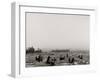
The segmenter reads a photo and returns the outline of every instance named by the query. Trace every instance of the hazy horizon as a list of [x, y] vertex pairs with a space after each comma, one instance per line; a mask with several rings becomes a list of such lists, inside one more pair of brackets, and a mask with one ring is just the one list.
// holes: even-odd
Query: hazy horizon
[[32, 47], [32, 46], [36, 49], [38, 48], [46, 50], [47, 49], [76, 49], [89, 50], [89, 16], [73, 15], [63, 15], [49, 14], [33, 13], [27, 13], [26, 16], [26, 48], [28, 47]]

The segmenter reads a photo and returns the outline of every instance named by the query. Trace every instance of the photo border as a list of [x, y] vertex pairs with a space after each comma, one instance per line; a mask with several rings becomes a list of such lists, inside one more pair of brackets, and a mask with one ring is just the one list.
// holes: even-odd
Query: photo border
[[[92, 39], [94, 38], [94, 33], [93, 29], [95, 25], [95, 10], [94, 8], [90, 9], [86, 8], [73, 8], [69, 7], [69, 8], [60, 7], [56, 7], [40, 6], [34, 6], [27, 4], [29, 5], [25, 4], [25, 5], [17, 3], [13, 2], [15, 3], [12, 3], [12, 16], [13, 14], [12, 21], [12, 34], [15, 34], [13, 35], [12, 36], [12, 45], [13, 43], [12, 47], [16, 49], [12, 50], [12, 54], [11, 56], [12, 60], [11, 65], [12, 69], [11, 67], [12, 76], [16, 77], [27, 76], [27, 75], [30, 76], [34, 76], [32, 73], [34, 72], [32, 71], [31, 75], [30, 72], [32, 70], [29, 70], [29, 73], [24, 71], [25, 69], [25, 68], [23, 69], [22, 53], [20, 52], [22, 51], [21, 44], [21, 38], [22, 40], [21, 34], [23, 33], [22, 29], [22, 25], [20, 24], [22, 24], [21, 19], [22, 18], [21, 14], [22, 8], [26, 7], [31, 8], [33, 7], [41, 9], [41, 8], [52, 9], [59, 9], [57, 10], [61, 9], [66, 10], [66, 9], [71, 10], [77, 11], [77, 10], [81, 12], [83, 11], [92, 12], [93, 18], [89, 19], [94, 23], [91, 23], [90, 28], [92, 25], [92, 30], [90, 34], [93, 35], [92, 37], [91, 35]], [[45, 69], [48, 69], [52, 70], [51, 71], [56, 69], [57, 68], [62, 70], [61, 72], [64, 70], [61, 68], [65, 68], [65, 66], [59, 67], [57, 66], [52, 68], [55, 68], [53, 69], [49, 67], [46, 68], [45, 66]], [[94, 40], [90, 42], [92, 42], [92, 48], [91, 45], [90, 46], [92, 50], [94, 46]], [[95, 65], [90, 66], [92, 67], [90, 71], [90, 73], [92, 69], [94, 71], [95, 69]], [[74, 67], [69, 68], [69, 65], [67, 68], [71, 70], [73, 70], [72, 68]], [[78, 70], [74, 73], [78, 72], [82, 72], [83, 71]], [[24, 14], [24, 21], [26, 21], [25, 16]], [[37, 67], [37, 68], [34, 69], [36, 69], [35, 72], [37, 69], [38, 68], [38, 69], [42, 69], [40, 68]], [[90, 13], [86, 13], [89, 15], [90, 17]], [[96, 61], [96, 58], [92, 59]], [[65, 74], [69, 72], [64, 72], [64, 74]], [[74, 14], [77, 15], [81, 15], [79, 14]], [[80, 68], [80, 66], [79, 64], [77, 67], [77, 69], [79, 65]], [[38, 74], [36, 75], [40, 75], [42, 74]], [[25, 26], [27, 25], [25, 25], [24, 28], [26, 28]], [[51, 72], [52, 73], [47, 73], [49, 74], [53, 73]], [[93, 49], [92, 52], [94, 52]], [[93, 53], [92, 56], [94, 56]], [[87, 69], [86, 72], [88, 72]], [[73, 71], [70, 72], [73, 73]], [[26, 74], [23, 73], [25, 72]], [[89, 66], [88, 68], [90, 68]], [[37, 72], [39, 72], [38, 70]], [[81, 66], [82, 68], [82, 65]], [[43, 73], [43, 70], [42, 71]]]

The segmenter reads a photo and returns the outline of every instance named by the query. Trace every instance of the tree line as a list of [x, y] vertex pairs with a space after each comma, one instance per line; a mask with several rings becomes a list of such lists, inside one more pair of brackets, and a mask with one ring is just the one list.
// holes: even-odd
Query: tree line
[[38, 50], [34, 50], [36, 49], [34, 47], [30, 47], [26, 49], [26, 54], [31, 53], [41, 53], [42, 51], [42, 50], [38, 48]]

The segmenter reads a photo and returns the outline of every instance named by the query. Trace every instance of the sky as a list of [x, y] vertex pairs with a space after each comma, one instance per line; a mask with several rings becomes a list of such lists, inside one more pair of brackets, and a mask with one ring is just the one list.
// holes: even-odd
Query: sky
[[89, 19], [90, 17], [86, 15], [71, 15], [65, 14], [67, 15], [55, 14], [39, 13], [26, 13], [26, 48], [31, 47], [33, 46], [36, 50], [37, 48], [44, 49], [87, 49], [88, 51], [89, 47]]

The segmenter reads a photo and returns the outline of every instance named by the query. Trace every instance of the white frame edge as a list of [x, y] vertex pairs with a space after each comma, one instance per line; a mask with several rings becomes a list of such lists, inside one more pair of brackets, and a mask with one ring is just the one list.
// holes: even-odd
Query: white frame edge
[[20, 73], [19, 68], [19, 26], [18, 28], [19, 24], [19, 16], [18, 18], [19, 14], [19, 8], [15, 2], [14, 1], [11, 5], [11, 76], [16, 77], [20, 76], [19, 75], [19, 71]]

